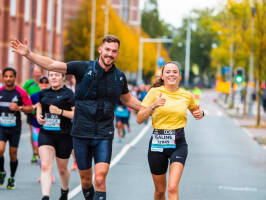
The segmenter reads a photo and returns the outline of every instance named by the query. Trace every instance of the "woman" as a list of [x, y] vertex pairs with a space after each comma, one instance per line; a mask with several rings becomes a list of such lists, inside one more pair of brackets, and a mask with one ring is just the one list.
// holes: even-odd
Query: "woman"
[[61, 73], [49, 71], [48, 76], [51, 87], [40, 92], [39, 101], [40, 101], [37, 106], [37, 118], [38, 122], [41, 126], [38, 142], [39, 150], [39, 154], [41, 161], [41, 188], [43, 197], [41, 198], [44, 200], [49, 200], [50, 192], [52, 181], [52, 171], [54, 158], [56, 157], [57, 166], [61, 180], [61, 195], [60, 200], [67, 200], [69, 180], [70, 175], [67, 168], [68, 162], [72, 149], [72, 137], [70, 136], [71, 124], [71, 119], [73, 119], [74, 113], [74, 95], [72, 91], [64, 86], [63, 83], [64, 75]]
[[191, 93], [179, 88], [180, 71], [178, 63], [174, 62], [168, 62], [162, 69], [162, 74], [160, 78], [153, 86], [145, 97], [142, 103], [142, 107], [137, 116], [137, 122], [141, 123], [148, 119], [151, 114], [152, 118], [152, 122], [154, 130], [149, 143], [148, 158], [149, 165], [155, 187], [154, 200], [165, 200], [166, 184], [166, 174], [168, 166], [168, 160], [170, 160], [170, 167], [168, 185], [168, 200], [178, 200], [179, 196], [178, 187], [185, 163], [187, 155], [187, 145], [184, 133], [184, 128], [187, 122], [187, 110], [188, 108], [196, 119], [201, 119], [204, 115], [203, 111], [198, 107], [196, 106]]

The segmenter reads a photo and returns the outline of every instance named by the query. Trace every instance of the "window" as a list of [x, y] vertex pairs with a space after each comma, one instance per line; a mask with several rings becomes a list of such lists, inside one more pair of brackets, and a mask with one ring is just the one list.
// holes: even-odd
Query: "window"
[[48, 0], [48, 7], [47, 22], [47, 30], [51, 30], [53, 25], [52, 21], [53, 23], [53, 0]]
[[24, 8], [25, 11], [24, 16], [24, 20], [25, 22], [29, 22], [30, 12], [30, 0], [25, 0], [25, 10]]
[[11, 67], [13, 67], [14, 63], [14, 52], [12, 52], [12, 48], [10, 47], [8, 50], [8, 65]]
[[129, 18], [129, 0], [122, 0], [122, 19], [127, 22], [128, 22]]
[[10, 16], [15, 17], [16, 15], [16, 0], [11, 0], [10, 3]]
[[61, 28], [62, 24], [61, 26], [62, 15], [61, 17], [62, 13], [62, 0], [58, 0], [57, 9], [57, 24], [56, 31], [59, 35], [61, 32]]
[[37, 14], [36, 25], [40, 27], [41, 25], [42, 11], [42, 0], [38, 0], [37, 3]]

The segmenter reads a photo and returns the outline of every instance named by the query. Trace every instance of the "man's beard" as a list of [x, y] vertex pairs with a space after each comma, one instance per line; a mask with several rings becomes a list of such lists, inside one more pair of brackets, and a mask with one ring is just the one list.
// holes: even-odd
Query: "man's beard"
[[4, 84], [8, 87], [14, 87], [15, 83], [13, 82], [14, 83], [10, 82], [9, 83], [7, 82]]
[[[105, 63], [104, 58], [101, 54], [100, 58], [105, 66], [108, 67], [112, 66], [114, 62], [114, 59], [113, 57], [109, 56], [109, 59], [110, 57], [113, 61], [112, 60], [111, 64], [109, 64]], [[107, 58], [107, 57], [106, 56], [106, 58]]]

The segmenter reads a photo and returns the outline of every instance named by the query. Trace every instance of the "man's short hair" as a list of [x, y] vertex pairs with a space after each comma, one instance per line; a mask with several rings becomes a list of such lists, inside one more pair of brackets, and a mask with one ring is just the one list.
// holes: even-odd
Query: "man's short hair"
[[117, 37], [113, 35], [106, 35], [102, 40], [102, 44], [104, 44], [105, 42], [112, 43], [110, 42], [118, 43], [118, 47], [120, 47], [120, 39]]
[[7, 68], [3, 69], [2, 76], [4, 76], [4, 74], [8, 71], [12, 71], [15, 77], [16, 77], [16, 70], [14, 68], [10, 67], [5, 67]]

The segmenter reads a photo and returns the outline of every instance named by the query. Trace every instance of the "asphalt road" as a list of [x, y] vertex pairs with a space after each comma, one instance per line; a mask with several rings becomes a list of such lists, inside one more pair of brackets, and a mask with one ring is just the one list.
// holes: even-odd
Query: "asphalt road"
[[[244, 130], [240, 127], [230, 118], [226, 116], [223, 112], [212, 100], [216, 94], [209, 91], [203, 93], [201, 101], [201, 106], [205, 111], [206, 115], [203, 119], [198, 121], [194, 120], [190, 114], [188, 116], [188, 125], [185, 129], [187, 140], [189, 147], [189, 153], [180, 186], [180, 200], [266, 200], [266, 150], [261, 147], [249, 137]], [[152, 129], [150, 125], [137, 125], [133, 116], [131, 120], [131, 133], [127, 134], [125, 140], [121, 143], [117, 143], [116, 136], [113, 143], [113, 162], [107, 180], [107, 200], [149, 200], [153, 199], [153, 184], [150, 173], [147, 160], [147, 148]], [[29, 140], [28, 127], [24, 125], [19, 151], [19, 165], [16, 176], [17, 186], [14, 191], [6, 190], [6, 183], [0, 189], [0, 200], [22, 200], [41, 199], [40, 186], [37, 180], [40, 174], [40, 167], [30, 164], [31, 152]], [[79, 186], [80, 182], [78, 172], [71, 172], [70, 191], [70, 199], [76, 200], [83, 199]], [[56, 180], [52, 187], [51, 196], [52, 200], [59, 198], [60, 192], [60, 183], [56, 169], [54, 169], [54, 173]], [[9, 164], [8, 151], [5, 154], [5, 167], [9, 176]]]

